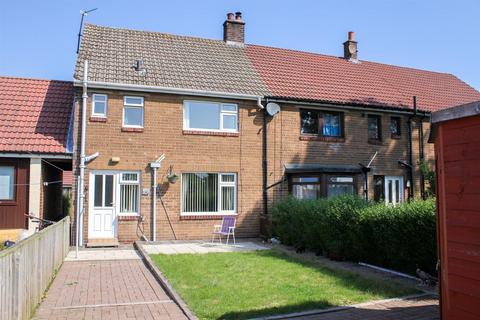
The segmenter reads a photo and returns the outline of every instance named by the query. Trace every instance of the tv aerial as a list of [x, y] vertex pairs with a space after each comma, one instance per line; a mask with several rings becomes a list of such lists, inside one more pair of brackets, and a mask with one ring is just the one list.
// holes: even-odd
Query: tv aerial
[[79, 52], [79, 48], [82, 35], [84, 18], [88, 15], [88, 13], [92, 12], [98, 9], [99, 8], [92, 8], [94, 9], [86, 10], [80, 10], [81, 18], [79, 30], [78, 36], [77, 47], [76, 53], [78, 54]]

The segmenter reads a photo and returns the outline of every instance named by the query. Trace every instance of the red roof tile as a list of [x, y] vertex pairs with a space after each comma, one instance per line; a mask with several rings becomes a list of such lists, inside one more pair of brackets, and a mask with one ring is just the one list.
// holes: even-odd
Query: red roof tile
[[417, 96], [417, 105], [420, 110], [429, 111], [435, 111], [449, 107], [474, 101], [480, 100], [480, 93], [453, 75], [395, 66], [365, 61], [354, 63], [343, 58], [298, 51], [253, 45], [248, 45], [246, 49], [247, 55], [255, 68], [274, 96], [302, 100], [311, 100], [347, 104], [358, 104], [376, 106], [400, 108], [412, 108], [413, 96]]
[[74, 91], [72, 82], [62, 81], [29, 79], [8, 77], [0, 77], [0, 152], [23, 152], [46, 153], [67, 153], [67, 143]]

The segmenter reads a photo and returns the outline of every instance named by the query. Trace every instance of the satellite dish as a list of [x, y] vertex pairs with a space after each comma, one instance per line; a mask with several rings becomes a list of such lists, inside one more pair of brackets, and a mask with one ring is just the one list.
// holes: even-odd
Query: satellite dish
[[278, 113], [280, 112], [280, 106], [276, 103], [271, 102], [266, 105], [266, 110], [269, 115], [273, 117], [274, 116]]

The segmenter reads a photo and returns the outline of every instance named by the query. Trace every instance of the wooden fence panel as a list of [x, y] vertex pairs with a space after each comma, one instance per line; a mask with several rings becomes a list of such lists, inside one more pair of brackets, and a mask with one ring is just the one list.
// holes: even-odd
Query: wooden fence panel
[[65, 218], [22, 241], [10, 248], [0, 251], [0, 320], [15, 320], [30, 319], [36, 307], [40, 302], [45, 291], [52, 280], [56, 272], [63, 262], [69, 250], [70, 238], [70, 217]]

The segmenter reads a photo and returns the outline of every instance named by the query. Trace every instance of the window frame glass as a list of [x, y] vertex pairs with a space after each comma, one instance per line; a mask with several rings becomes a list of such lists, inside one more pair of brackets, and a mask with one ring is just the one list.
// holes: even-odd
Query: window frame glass
[[[144, 97], [136, 96], [124, 96], [124, 102], [122, 112], [122, 127], [127, 128], [144, 128]], [[139, 109], [142, 111], [141, 124], [139, 125], [126, 124], [125, 121], [125, 110], [127, 109]], [[127, 99], [131, 99], [141, 99], [141, 103], [135, 103], [127, 102]]]
[[[184, 100], [183, 107], [183, 130], [203, 131], [208, 132], [224, 132], [239, 133], [239, 108], [238, 104], [201, 100]], [[191, 112], [190, 110], [194, 104], [209, 104], [216, 105], [218, 110], [218, 128], [220, 129], [202, 128], [192, 127], [190, 124], [190, 119], [189, 117]], [[235, 128], [224, 128], [224, 116], [231, 116], [235, 117]], [[233, 106], [235, 110], [226, 110], [225, 107], [231, 107]]]
[[[92, 95], [92, 109], [91, 113], [92, 117], [107, 118], [108, 106], [108, 95], [106, 94], [98, 94], [96, 93]], [[100, 113], [96, 112], [96, 103], [104, 103], [105, 105], [104, 113]], [[96, 101], [97, 98], [101, 98], [99, 97], [104, 97], [105, 100], [103, 101]]]
[[[294, 196], [293, 191], [295, 185], [318, 185], [319, 187], [318, 193], [316, 199], [328, 197], [328, 190], [329, 182], [330, 178], [335, 177], [341, 177], [350, 178], [353, 180], [350, 182], [336, 182], [336, 184], [347, 184], [353, 186], [353, 195], [358, 197], [358, 193], [357, 178], [358, 174], [352, 173], [320, 173], [322, 172], [314, 173], [292, 173], [288, 174], [288, 184], [289, 194], [293, 196], [298, 199], [302, 199]], [[301, 181], [302, 178], [305, 181]]]
[[[347, 174], [328, 174], [327, 176], [325, 188], [326, 188], [327, 198], [330, 197], [329, 190], [330, 185], [345, 186], [351, 186], [352, 188], [352, 195], [357, 195], [356, 188], [356, 181], [355, 176]], [[346, 178], [350, 180], [351, 178], [351, 181], [331, 181], [332, 178], [342, 179], [346, 180], [344, 179]]]
[[[237, 215], [237, 205], [238, 183], [237, 173], [233, 172], [182, 172], [181, 177], [180, 200], [181, 198], [181, 216], [218, 216], [233, 215]], [[185, 206], [184, 200], [185, 188], [184, 183], [186, 174], [206, 174], [217, 175], [216, 198], [217, 211], [197, 212], [185, 212], [184, 208]], [[223, 191], [221, 189], [225, 187], [226, 188], [233, 187], [234, 190], [233, 195], [233, 210], [222, 210], [222, 197]], [[233, 176], [233, 181], [223, 181], [223, 176]]]
[[[377, 143], [382, 141], [382, 116], [377, 114], [368, 114], [367, 119], [367, 133], [368, 141], [373, 143], [377, 142]], [[376, 121], [376, 137], [371, 137], [371, 132], [370, 123], [371, 119]]]
[[[396, 116], [392, 116], [391, 118], [390, 116], [390, 128], [389, 128], [391, 135], [392, 138], [399, 138], [401, 135], [401, 118]], [[393, 132], [393, 123], [396, 122], [396, 133]]]
[[9, 193], [11, 193], [11, 197], [10, 198], [6, 198], [4, 199], [0, 198], [0, 202], [3, 204], [14, 203], [16, 200], [16, 191], [17, 170], [16, 165], [7, 163], [2, 163], [1, 162], [0, 167], [10, 169], [11, 167], [12, 173], [11, 178], [12, 178], [9, 185], [9, 189], [10, 189]]
[[[300, 134], [306, 136], [316, 136], [324, 138], [329, 138], [340, 139], [344, 138], [344, 112], [339, 111], [323, 110], [319, 110], [304, 108], [300, 108]], [[303, 132], [303, 112], [310, 112], [316, 115], [317, 133]], [[326, 114], [331, 118], [338, 117], [338, 135], [325, 134], [325, 130], [326, 128], [325, 124]]]
[[[117, 183], [118, 187], [118, 216], [139, 216], [141, 208], [141, 177], [140, 172], [134, 171], [120, 171], [118, 181]], [[137, 202], [137, 208], [136, 212], [131, 211], [127, 212], [121, 212], [122, 208], [121, 197], [121, 192], [122, 186], [127, 186], [125, 185], [136, 186], [138, 188], [136, 200]], [[124, 174], [136, 175], [136, 180], [128, 180], [124, 179]]]

